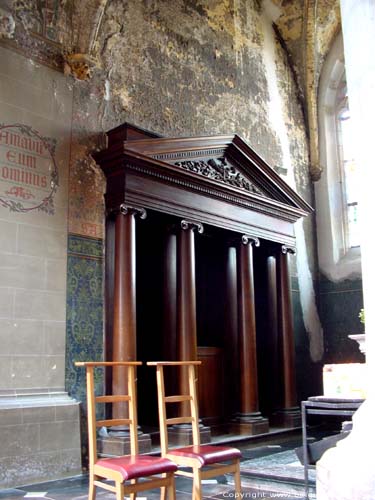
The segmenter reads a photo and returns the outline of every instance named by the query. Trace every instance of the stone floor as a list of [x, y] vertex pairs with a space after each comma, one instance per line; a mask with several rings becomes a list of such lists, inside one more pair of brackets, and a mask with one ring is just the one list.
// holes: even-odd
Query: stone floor
[[[242, 498], [267, 500], [278, 498], [286, 500], [306, 499], [303, 478], [303, 469], [293, 449], [300, 444], [299, 440], [292, 440], [283, 444], [253, 445], [247, 444], [239, 445], [243, 455], [243, 459], [241, 463]], [[11, 500], [27, 498], [38, 500], [87, 500], [88, 480], [87, 476], [83, 475], [62, 480], [30, 485], [8, 490], [0, 490], [0, 500]], [[204, 499], [234, 499], [233, 478], [229, 475], [217, 479], [206, 481], [203, 486]], [[186, 500], [191, 499], [192, 481], [188, 478], [176, 477], [177, 500]], [[153, 490], [138, 494], [138, 500], [155, 500], [160, 498], [160, 490]], [[114, 494], [98, 489], [97, 494], [97, 500], [114, 500]], [[313, 485], [315, 479], [312, 472], [310, 472], [310, 500], [315, 498]]]
[[[58, 481], [33, 485], [16, 489], [0, 491], [0, 499], [5, 500], [25, 499], [44, 500], [87, 500], [88, 483], [87, 476], [81, 476]], [[281, 498], [285, 500], [302, 499], [305, 497], [298, 494], [283, 492], [273, 492], [255, 489], [244, 485], [242, 490], [243, 496], [241, 498], [270, 500], [276, 498]], [[219, 481], [203, 485], [204, 499], [235, 499], [235, 494], [232, 486], [224, 481]], [[176, 494], [177, 500], [191, 500], [191, 481], [187, 478], [177, 478], [176, 485]], [[160, 498], [160, 494], [159, 490], [152, 490], [149, 492], [140, 493], [137, 500], [155, 500]], [[97, 500], [114, 500], [115, 497], [113, 493], [98, 489], [97, 496]]]

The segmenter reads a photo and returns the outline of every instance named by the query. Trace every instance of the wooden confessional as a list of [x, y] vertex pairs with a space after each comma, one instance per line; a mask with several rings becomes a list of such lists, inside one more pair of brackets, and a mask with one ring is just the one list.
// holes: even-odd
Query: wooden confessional
[[[106, 208], [106, 360], [203, 360], [199, 375], [200, 415], [207, 426], [229, 428], [241, 434], [267, 433], [270, 417], [285, 426], [293, 427], [299, 423], [295, 384], [293, 327], [288, 256], [294, 252], [295, 241], [293, 223], [313, 210], [252, 148], [236, 135], [171, 139], [160, 137], [126, 123], [108, 132], [108, 148], [94, 156], [107, 178]], [[139, 423], [153, 426], [157, 423], [156, 391], [153, 372], [146, 368], [139, 373]], [[119, 375], [110, 382], [120, 394], [123, 382]], [[169, 380], [170, 390], [176, 384], [183, 385], [185, 380]]]

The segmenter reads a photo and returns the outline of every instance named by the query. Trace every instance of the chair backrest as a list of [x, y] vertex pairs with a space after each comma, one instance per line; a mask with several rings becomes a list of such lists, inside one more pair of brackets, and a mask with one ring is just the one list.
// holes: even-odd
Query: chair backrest
[[[201, 361], [168, 361], [163, 362], [148, 362], [147, 366], [156, 366], [158, 401], [160, 432], [161, 451], [164, 456], [168, 450], [168, 425], [190, 424], [192, 428], [193, 445], [200, 445], [199, 423], [196, 380], [196, 366], [201, 364]], [[182, 370], [187, 371], [187, 377], [188, 383], [186, 388], [188, 392], [184, 394], [165, 395], [164, 367], [175, 367], [180, 369], [180, 380], [182, 377]], [[167, 404], [175, 403], [180, 404], [184, 414], [178, 417], [168, 418]]]
[[[137, 424], [136, 385], [136, 367], [142, 364], [141, 362], [76, 362], [75, 366], [86, 368], [87, 396], [87, 412], [88, 430], [89, 452], [89, 462], [91, 467], [97, 460], [97, 427], [124, 426], [129, 426], [131, 456], [138, 454]], [[108, 367], [114, 369], [120, 369], [125, 370], [128, 388], [127, 394], [111, 394], [95, 395], [94, 369]], [[108, 418], [97, 420], [97, 404], [128, 405], [128, 418]]]

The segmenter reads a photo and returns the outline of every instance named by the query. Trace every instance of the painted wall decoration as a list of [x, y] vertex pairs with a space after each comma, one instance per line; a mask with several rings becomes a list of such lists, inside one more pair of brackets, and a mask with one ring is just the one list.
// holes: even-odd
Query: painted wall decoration
[[29, 125], [21, 124], [0, 124], [0, 205], [14, 212], [29, 212], [33, 210], [39, 210], [51, 215], [55, 213], [53, 199], [59, 185], [58, 170], [55, 159], [56, 139], [43, 136]]

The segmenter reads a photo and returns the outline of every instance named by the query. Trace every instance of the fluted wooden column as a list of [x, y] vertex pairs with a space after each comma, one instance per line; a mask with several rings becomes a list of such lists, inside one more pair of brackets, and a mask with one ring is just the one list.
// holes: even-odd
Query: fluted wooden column
[[279, 336], [282, 383], [281, 402], [281, 407], [277, 414], [277, 418], [281, 424], [292, 427], [300, 425], [300, 412], [297, 404], [296, 385], [295, 362], [294, 330], [293, 325], [293, 313], [290, 283], [289, 262], [289, 254], [295, 254], [295, 249], [282, 245], [278, 254], [277, 261], [277, 278], [278, 300], [278, 324]]
[[[136, 360], [136, 246], [135, 236], [136, 216], [144, 219], [147, 212], [143, 209], [121, 205], [115, 224], [115, 260], [114, 269], [115, 273], [114, 288], [113, 331], [113, 361], [131, 361]], [[125, 371], [121, 366], [113, 369], [112, 385], [114, 394], [127, 394], [127, 381]], [[116, 417], [123, 418], [127, 416], [127, 405], [119, 403], [114, 405], [113, 412]]]
[[[182, 220], [179, 238], [178, 263], [178, 282], [177, 305], [178, 317], [177, 315], [178, 347], [178, 360], [197, 360], [197, 337], [196, 314], [196, 289], [195, 266], [195, 232], [203, 233], [203, 225], [192, 221]], [[180, 389], [181, 393], [188, 393], [188, 374], [186, 370], [182, 370], [180, 376]], [[184, 405], [181, 405], [181, 412], [184, 412]]]
[[257, 247], [260, 245], [258, 238], [245, 235], [242, 238], [239, 253], [239, 266], [238, 287], [239, 299], [238, 322], [239, 348], [240, 386], [240, 410], [237, 416], [237, 420], [242, 426], [239, 432], [254, 434], [260, 433], [268, 431], [268, 420], [263, 418], [259, 410], [257, 360], [256, 332], [255, 309], [254, 277], [253, 266], [253, 244]]

